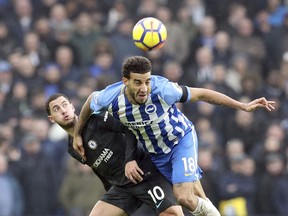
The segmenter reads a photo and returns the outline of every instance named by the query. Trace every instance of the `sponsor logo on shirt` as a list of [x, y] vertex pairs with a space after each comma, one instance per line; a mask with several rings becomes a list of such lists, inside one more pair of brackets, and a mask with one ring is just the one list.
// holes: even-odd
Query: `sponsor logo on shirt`
[[129, 122], [123, 123], [127, 126], [135, 129], [139, 128], [149, 125], [150, 125], [154, 122], [151, 120], [146, 120], [148, 121], [136, 122]]
[[96, 160], [93, 165], [93, 167], [97, 167], [96, 168], [104, 161], [106, 164], [112, 156], [113, 155], [113, 151], [107, 148], [104, 148], [104, 149], [100, 155]]

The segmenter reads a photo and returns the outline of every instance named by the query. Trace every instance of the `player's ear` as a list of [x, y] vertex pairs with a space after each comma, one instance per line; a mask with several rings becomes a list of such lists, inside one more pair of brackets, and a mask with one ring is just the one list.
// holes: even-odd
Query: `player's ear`
[[48, 118], [51, 123], [55, 123], [55, 122], [51, 115], [49, 115]]
[[128, 84], [128, 80], [129, 81], [126, 77], [122, 77], [122, 81], [125, 86], [129, 85]]
[[70, 103], [71, 105], [72, 110], [75, 112], [75, 109], [72, 103]]

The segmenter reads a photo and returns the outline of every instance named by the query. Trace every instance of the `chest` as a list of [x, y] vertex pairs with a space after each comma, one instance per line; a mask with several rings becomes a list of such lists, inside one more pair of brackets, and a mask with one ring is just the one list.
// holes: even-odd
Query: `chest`
[[136, 105], [131, 103], [123, 96], [118, 97], [110, 106], [108, 110], [113, 116], [117, 118], [123, 123], [127, 126], [134, 127], [143, 127], [148, 125], [152, 125], [159, 122], [165, 118], [168, 114], [170, 107], [162, 98], [157, 95], [151, 95], [148, 99], [145, 104], [140, 105]]

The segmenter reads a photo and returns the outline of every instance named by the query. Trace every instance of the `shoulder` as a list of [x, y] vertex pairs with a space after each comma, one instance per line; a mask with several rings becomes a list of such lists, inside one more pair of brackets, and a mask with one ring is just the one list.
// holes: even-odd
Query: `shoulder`
[[152, 88], [154, 88], [165, 85], [165, 83], [166, 83], [170, 81], [166, 78], [162, 76], [156, 75], [151, 75], [151, 84]]
[[152, 75], [151, 78], [151, 85], [152, 91], [156, 91], [169, 90], [173, 91], [174, 90], [178, 90], [180, 89], [178, 84], [174, 82], [173, 82], [166, 78], [161, 76], [156, 75]]
[[168, 104], [172, 104], [178, 102], [180, 99], [183, 93], [182, 88], [177, 84], [178, 83], [172, 82], [166, 78], [161, 76], [159, 76], [153, 75], [155, 76], [151, 76], [151, 92], [152, 94], [156, 94], [158, 95], [165, 100]]
[[[121, 90], [123, 86], [123, 84], [120, 80], [120, 82], [115, 83], [108, 86], [104, 89], [100, 91], [95, 91], [92, 95], [91, 104], [98, 104], [96, 105], [102, 108], [107, 108], [112, 101], [119, 95]], [[98, 110], [100, 110], [99, 108]]]

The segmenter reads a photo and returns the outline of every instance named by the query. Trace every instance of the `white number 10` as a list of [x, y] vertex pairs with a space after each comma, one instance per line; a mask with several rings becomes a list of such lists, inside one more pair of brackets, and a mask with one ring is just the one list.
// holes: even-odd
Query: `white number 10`
[[162, 189], [160, 188], [162, 187], [156, 186], [152, 189], [154, 190], [149, 190], [148, 193], [151, 197], [156, 205], [157, 201], [157, 200], [161, 200], [164, 199], [165, 195]]

